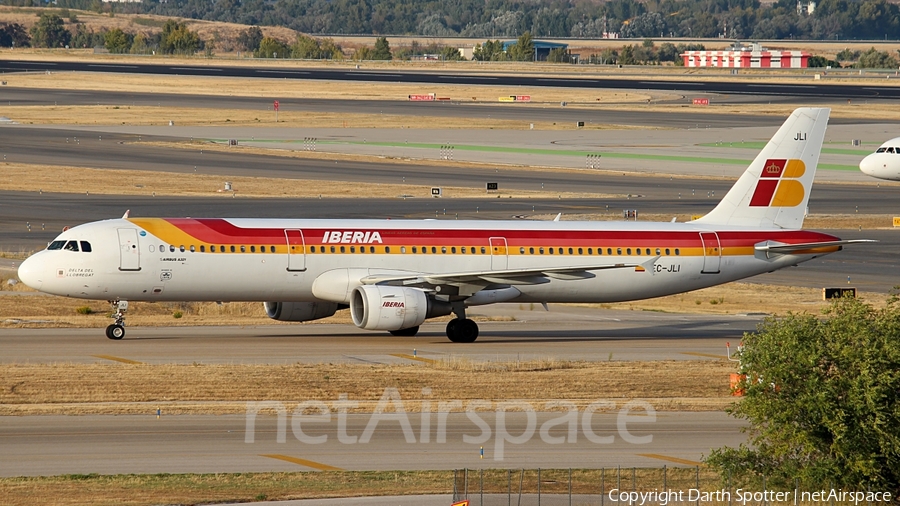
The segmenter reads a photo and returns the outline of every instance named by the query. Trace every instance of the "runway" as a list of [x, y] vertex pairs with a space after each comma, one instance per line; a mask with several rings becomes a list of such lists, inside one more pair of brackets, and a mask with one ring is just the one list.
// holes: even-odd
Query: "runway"
[[[143, 93], [108, 91], [53, 89], [39, 89], [6, 87], [1, 102], [6, 101], [8, 106], [116, 106], [245, 110], [270, 111], [274, 99], [279, 100], [280, 111], [300, 111], [309, 113], [364, 114], [388, 114], [398, 116], [419, 116], [509, 120], [527, 122], [556, 122], [572, 124], [580, 120], [590, 124], [608, 124], [650, 127], [687, 128], [728, 128], [777, 125], [778, 119], [768, 115], [743, 114], [739, 115], [722, 115], [685, 110], [663, 113], [646, 110], [632, 110], [625, 114], [615, 109], [604, 109], [601, 103], [570, 103], [564, 108], [558, 103], [501, 104], [496, 102], [471, 103], [458, 101], [446, 102], [413, 102], [401, 100], [338, 100], [311, 98], [232, 96], [197, 94]], [[748, 97], [743, 95], [715, 95], [712, 100], [717, 104], [747, 103]], [[869, 124], [884, 121], [865, 117], [833, 119], [832, 124]], [[655, 103], [688, 103], [688, 99], [680, 98], [676, 100], [662, 100]], [[803, 97], [802, 102], [808, 105], [816, 97]], [[823, 102], [835, 100], [829, 97], [818, 97]], [[797, 103], [796, 97], [783, 98]]]
[[[625, 433], [621, 429], [620, 414], [596, 412], [585, 422], [580, 412], [576, 438], [567, 437], [567, 424], [549, 427], [545, 436], [540, 436], [541, 427], [562, 413], [535, 412], [531, 427], [524, 412], [505, 412], [500, 422], [495, 411], [442, 414], [435, 412], [424, 423], [419, 413], [405, 415], [411, 432], [404, 433], [402, 419], [385, 414], [380, 420], [368, 414], [347, 414], [341, 422], [336, 411], [322, 424], [297, 416], [285, 417], [280, 431], [276, 416], [258, 415], [249, 427], [246, 415], [157, 416], [151, 408], [147, 415], [109, 416], [80, 416], [0, 417], [0, 440], [5, 452], [0, 464], [0, 476], [29, 476], [86, 473], [113, 474], [142, 473], [234, 473], [271, 471], [354, 470], [434, 470], [464, 468], [530, 468], [670, 467], [698, 461], [712, 448], [743, 443], [742, 423], [722, 413], [660, 412], [651, 417], [641, 408], [625, 414]], [[324, 443], [310, 443], [310, 438], [324, 437]], [[439, 417], [446, 418], [445, 429], [438, 425]], [[633, 438], [646, 438], [648, 442], [635, 443]], [[374, 420], [370, 438], [364, 437]], [[480, 458], [480, 447], [485, 449], [484, 459]]]
[[186, 64], [121, 64], [50, 61], [0, 60], [0, 72], [51, 71], [111, 72], [129, 74], [207, 76], [369, 82], [396, 82], [434, 84], [462, 84], [504, 86], [627, 89], [646, 89], [672, 91], [710, 92], [761, 95], [846, 99], [863, 98], [900, 98], [900, 88], [874, 85], [814, 84], [811, 78], [809, 84], [788, 84], [748, 83], [737, 80], [725, 80], [691, 81], [649, 78], [583, 77], [527, 75], [510, 76], [477, 74], [459, 70], [463, 66], [458, 66], [451, 72], [442, 69], [434, 72], [416, 70], [330, 69], [298, 67], [266, 67], [222, 66], [201, 62]]

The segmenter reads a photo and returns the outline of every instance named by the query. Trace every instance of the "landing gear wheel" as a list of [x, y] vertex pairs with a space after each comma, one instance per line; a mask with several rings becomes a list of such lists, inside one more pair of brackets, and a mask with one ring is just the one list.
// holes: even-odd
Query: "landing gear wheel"
[[472, 343], [477, 339], [479, 332], [478, 326], [473, 320], [456, 318], [449, 322], [446, 330], [448, 338], [453, 342], [464, 343]]
[[419, 326], [414, 326], [416, 327], [411, 327], [404, 329], [395, 330], [389, 331], [391, 335], [398, 336], [411, 337], [416, 335], [419, 330]]
[[106, 335], [109, 339], [114, 340], [121, 340], [125, 335], [125, 328], [120, 325], [115, 324], [109, 325], [106, 329]]

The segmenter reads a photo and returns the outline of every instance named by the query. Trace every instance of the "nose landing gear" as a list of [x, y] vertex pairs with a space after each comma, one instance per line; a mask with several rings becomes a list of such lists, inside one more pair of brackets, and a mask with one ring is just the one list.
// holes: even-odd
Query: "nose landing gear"
[[106, 329], [106, 337], [112, 340], [121, 340], [125, 335], [125, 314], [128, 308], [128, 302], [117, 300], [109, 301], [115, 312], [113, 316], [115, 319], [115, 323], [110, 325]]

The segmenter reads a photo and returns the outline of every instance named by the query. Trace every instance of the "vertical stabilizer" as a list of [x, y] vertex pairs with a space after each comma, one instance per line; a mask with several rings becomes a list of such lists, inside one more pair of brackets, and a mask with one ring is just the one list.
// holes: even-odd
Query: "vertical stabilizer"
[[830, 112], [829, 108], [799, 108], [794, 111], [750, 165], [723, 199], [711, 212], [694, 222], [705, 225], [797, 229], [802, 227]]

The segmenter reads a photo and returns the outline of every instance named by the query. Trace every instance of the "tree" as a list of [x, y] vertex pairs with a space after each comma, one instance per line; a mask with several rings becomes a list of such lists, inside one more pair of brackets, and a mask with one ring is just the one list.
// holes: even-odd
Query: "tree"
[[503, 49], [503, 43], [499, 40], [492, 41], [488, 40], [479, 46], [476, 46], [473, 51], [473, 60], [480, 61], [498, 61], [506, 59], [506, 55]]
[[391, 60], [392, 56], [389, 41], [384, 37], [378, 37], [375, 44], [374, 51], [370, 59], [379, 60]]
[[838, 488], [882, 490], [900, 493], [900, 413], [900, 350], [896, 340], [900, 332], [900, 304], [894, 295], [884, 309], [876, 309], [855, 299], [846, 298], [835, 301], [822, 320], [812, 315], [792, 314], [780, 319], [769, 318], [756, 333], [746, 334], [740, 355], [745, 398], [728, 411], [749, 423], [750, 440], [738, 448], [714, 449], [706, 462], [738, 480], [766, 478], [771, 486], [794, 488], [794, 480], [799, 480], [802, 486], [819, 488], [827, 482]]
[[106, 33], [104, 37], [105, 46], [108, 51], [112, 53], [127, 53], [133, 45], [134, 39], [133, 35], [124, 33], [120, 28], [114, 28]]
[[353, 54], [353, 59], [357, 61], [363, 61], [375, 59], [373, 57], [373, 50], [367, 46], [363, 46], [357, 50]]
[[447, 46], [442, 49], [440, 53], [442, 60], [447, 61], [456, 61], [465, 60], [458, 48], [450, 46]]
[[252, 26], [241, 32], [238, 37], [238, 42], [243, 48], [246, 51], [254, 52], [258, 49], [263, 38], [263, 34], [259, 26]]
[[889, 52], [878, 51], [873, 47], [860, 55], [857, 64], [854, 66], [861, 68], [892, 68], [896, 69], [899, 66], [897, 61]]
[[259, 58], [286, 58], [290, 56], [290, 49], [287, 45], [276, 39], [271, 37], [264, 37], [260, 43], [258, 50], [255, 52], [255, 56]]
[[547, 62], [556, 63], [572, 63], [572, 59], [567, 49], [563, 48], [554, 48], [549, 51]]
[[69, 44], [71, 37], [71, 33], [65, 28], [63, 20], [58, 15], [45, 12], [41, 14], [39, 20], [31, 29], [32, 44], [37, 47], [45, 47], [49, 48], [62, 47]]
[[165, 54], [192, 54], [201, 49], [203, 45], [197, 33], [189, 30], [185, 22], [179, 22], [170, 19], [164, 24], [160, 40], [160, 50]]
[[534, 57], [535, 53], [533, 40], [530, 32], [526, 31], [518, 38], [516, 43], [507, 47], [507, 52], [511, 60], [516, 61], [534, 61]]
[[0, 27], [0, 47], [29, 47], [31, 39], [25, 27], [17, 23], [9, 23]]

